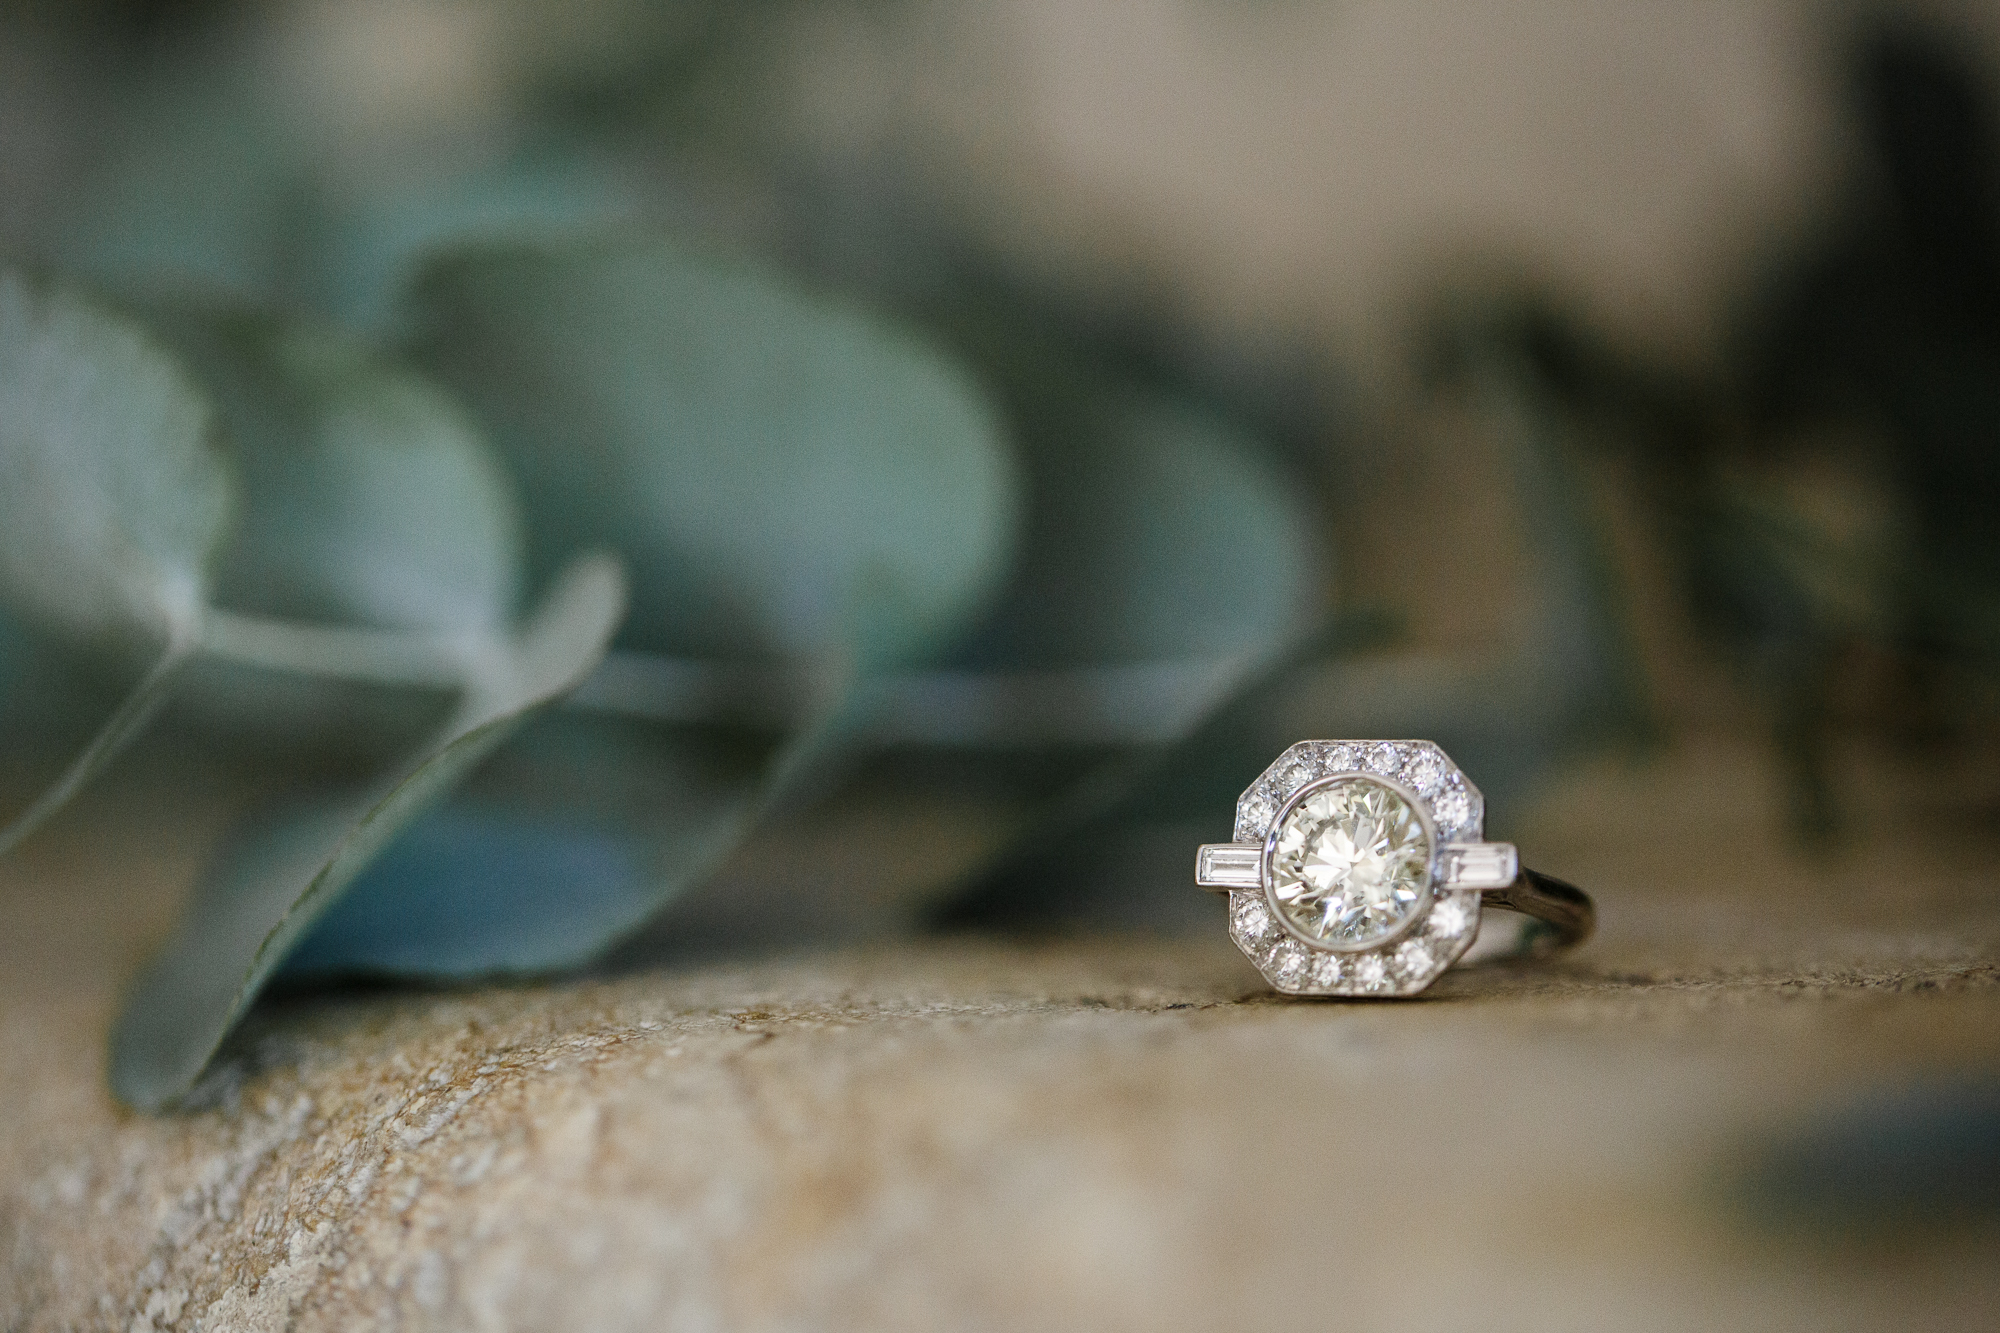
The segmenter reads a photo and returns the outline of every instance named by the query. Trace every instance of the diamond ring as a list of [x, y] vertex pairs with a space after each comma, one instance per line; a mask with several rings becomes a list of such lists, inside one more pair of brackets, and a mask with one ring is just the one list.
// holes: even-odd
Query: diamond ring
[[1228, 893], [1230, 937], [1273, 986], [1291, 995], [1410, 996], [1423, 990], [1466, 953], [1480, 930], [1482, 906], [1507, 908], [1528, 918], [1510, 945], [1479, 952], [1537, 952], [1574, 946], [1592, 933], [1595, 911], [1587, 895], [1569, 884], [1521, 867], [1514, 845], [1483, 841], [1484, 798], [1442, 750], [1430, 741], [1305, 741], [1289, 747], [1238, 799], [1233, 842], [1200, 846], [1195, 879], [1202, 888]]

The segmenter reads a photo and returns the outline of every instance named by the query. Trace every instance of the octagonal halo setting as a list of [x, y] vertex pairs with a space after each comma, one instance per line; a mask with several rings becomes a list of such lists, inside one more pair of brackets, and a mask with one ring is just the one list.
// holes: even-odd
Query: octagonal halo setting
[[1264, 846], [1262, 885], [1230, 892], [1230, 936], [1273, 987], [1299, 995], [1394, 996], [1420, 992], [1462, 955], [1479, 930], [1480, 892], [1436, 888], [1439, 852], [1449, 844], [1483, 841], [1483, 797], [1450, 759], [1429, 741], [1305, 741], [1288, 748], [1239, 798], [1234, 841]]

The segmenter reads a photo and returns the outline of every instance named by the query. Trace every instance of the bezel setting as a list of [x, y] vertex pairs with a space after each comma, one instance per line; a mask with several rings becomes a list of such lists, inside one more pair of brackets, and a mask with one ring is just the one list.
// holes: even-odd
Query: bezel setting
[[[1229, 930], [1232, 940], [1272, 986], [1288, 995], [1403, 996], [1422, 991], [1465, 952], [1478, 932], [1481, 906], [1477, 889], [1441, 889], [1440, 859], [1448, 845], [1483, 841], [1484, 797], [1440, 748], [1428, 741], [1302, 741], [1288, 748], [1238, 798], [1234, 841], [1263, 845], [1259, 886], [1230, 892]], [[1424, 905], [1389, 934], [1359, 945], [1318, 940], [1297, 931], [1271, 901], [1271, 859], [1281, 823], [1311, 792], [1354, 777], [1382, 784], [1413, 805], [1430, 840]]]
[[1389, 790], [1412, 807], [1422, 829], [1427, 854], [1420, 892], [1429, 897], [1437, 880], [1440, 842], [1435, 819], [1421, 796], [1399, 781], [1375, 772], [1342, 772], [1314, 778], [1296, 788], [1270, 821], [1260, 862], [1262, 885], [1267, 907], [1284, 930], [1311, 949], [1341, 953], [1371, 952], [1402, 938], [1422, 920], [1429, 908], [1419, 907], [1385, 933], [1363, 941], [1353, 942], [1322, 938], [1302, 930], [1283, 909], [1277, 898], [1274, 866], [1281, 834], [1294, 812], [1315, 793], [1353, 782], [1369, 783]]

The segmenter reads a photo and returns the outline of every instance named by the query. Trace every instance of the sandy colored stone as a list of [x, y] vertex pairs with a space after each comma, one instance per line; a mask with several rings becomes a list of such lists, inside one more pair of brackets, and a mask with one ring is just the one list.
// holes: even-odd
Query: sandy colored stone
[[[1569, 964], [1452, 973], [1421, 1002], [1299, 1003], [1271, 997], [1216, 927], [1200, 939], [912, 940], [876, 948], [456, 992], [358, 991], [264, 1005], [195, 1113], [149, 1119], [116, 1109], [100, 1077], [102, 1037], [130, 969], [163, 928], [216, 823], [141, 792], [105, 799], [1, 868], [0, 1325], [9, 1330], [1255, 1328], [1637, 1330], [1984, 1328], [2000, 1302], [2000, 1243], [1977, 1225], [1864, 1246], [1761, 1229], [1732, 1192], [1732, 1173], [1758, 1145], [1872, 1093], [2000, 1070], [2000, 918], [1991, 833], [1913, 798], [1908, 823], [1829, 862], [1793, 857], [1742, 798], [1759, 781], [1748, 758], [1724, 748], [1578, 772], [1517, 834], [1549, 868], [1592, 884], [1604, 909], [1602, 937]], [[1690, 854], [1677, 837], [1691, 819], [1714, 835]]]

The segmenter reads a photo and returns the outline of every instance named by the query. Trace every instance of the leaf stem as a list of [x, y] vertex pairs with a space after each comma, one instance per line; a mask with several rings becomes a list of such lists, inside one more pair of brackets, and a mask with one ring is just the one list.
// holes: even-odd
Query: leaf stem
[[18, 816], [0, 830], [0, 856], [4, 856], [57, 812], [114, 759], [146, 725], [166, 699], [175, 678], [194, 655], [194, 644], [178, 639], [169, 646], [165, 654], [115, 710], [69, 767]]
[[224, 661], [292, 674], [448, 690], [462, 688], [485, 673], [491, 662], [507, 656], [507, 645], [500, 636], [475, 633], [446, 635], [278, 620], [211, 608], [205, 617], [198, 644], [203, 655]]
[[[864, 685], [869, 717], [861, 731], [877, 743], [909, 742], [996, 748], [1161, 743], [1179, 739], [1236, 686], [1255, 659], [1247, 655], [1032, 670], [904, 672], [875, 677]], [[667, 723], [723, 723], [780, 730], [801, 724], [826, 692], [822, 674], [798, 667], [677, 658], [625, 651], [612, 653], [566, 702], [573, 709]]]

